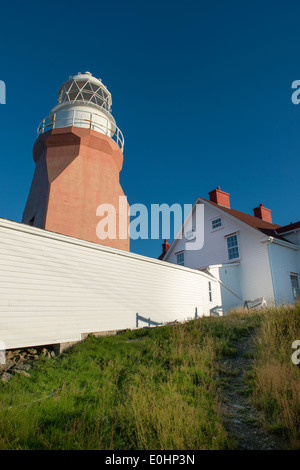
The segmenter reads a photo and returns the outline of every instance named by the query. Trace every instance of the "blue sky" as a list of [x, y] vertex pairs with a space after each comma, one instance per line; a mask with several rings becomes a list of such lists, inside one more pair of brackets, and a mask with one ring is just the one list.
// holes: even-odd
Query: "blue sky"
[[[12, 2], [1, 5], [0, 79], [5, 81], [7, 89], [7, 105], [0, 105], [0, 216], [20, 222], [34, 171], [32, 150], [38, 124], [56, 103], [59, 85], [70, 76], [88, 70], [94, 75], [101, 78], [112, 94], [113, 102], [112, 113], [125, 137], [124, 164], [120, 177], [122, 186], [130, 204], [175, 203], [186, 204], [193, 203], [197, 196], [208, 197], [208, 192], [218, 186], [231, 194], [231, 207], [250, 213], [260, 202], [272, 210], [273, 221], [283, 225], [300, 219], [299, 204], [300, 105], [291, 104], [292, 82], [300, 79], [299, 39], [300, 4], [297, 0], [207, 1], [122, 1], [54, 2]], [[131, 243], [132, 251], [157, 258], [161, 251], [161, 240], [138, 240]]]

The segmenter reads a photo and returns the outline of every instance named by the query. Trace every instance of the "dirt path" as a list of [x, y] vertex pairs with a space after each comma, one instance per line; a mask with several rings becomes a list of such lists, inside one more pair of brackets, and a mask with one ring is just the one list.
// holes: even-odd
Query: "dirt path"
[[228, 432], [234, 439], [238, 450], [269, 450], [280, 449], [280, 442], [274, 437], [266, 432], [263, 428], [261, 424], [259, 412], [251, 405], [249, 398], [242, 393], [245, 392], [246, 386], [243, 375], [251, 369], [252, 363], [251, 354], [254, 350], [253, 332], [249, 337], [238, 342], [234, 346], [237, 350], [236, 356], [220, 363], [221, 371], [221, 377], [228, 379], [228, 384], [224, 389], [223, 393], [224, 399], [222, 407], [225, 425]]

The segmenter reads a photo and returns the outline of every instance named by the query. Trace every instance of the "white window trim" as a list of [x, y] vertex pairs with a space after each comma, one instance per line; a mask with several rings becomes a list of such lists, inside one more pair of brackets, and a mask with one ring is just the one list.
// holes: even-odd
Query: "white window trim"
[[[183, 250], [180, 251], [175, 253], [176, 255], [176, 264], [179, 266], [185, 266], [185, 251]], [[179, 254], [183, 254], [183, 264], [179, 264], [178, 261], [178, 255], [181, 255]]]
[[290, 278], [292, 290], [293, 299], [296, 301], [298, 299], [297, 295], [295, 298], [294, 293], [294, 289], [292, 285], [292, 276], [296, 278], [298, 282], [298, 289], [300, 294], [300, 274], [298, 273], [292, 272], [288, 273], [290, 274]]
[[[226, 246], [228, 262], [230, 263], [235, 262], [237, 262], [241, 260], [241, 251], [240, 240], [239, 231], [238, 231], [225, 235]], [[235, 258], [229, 258], [229, 252], [227, 239], [232, 236], [233, 236], [236, 235], [237, 237], [237, 245], [239, 256]]]
[[[214, 232], [220, 230], [224, 228], [223, 223], [223, 219], [221, 215], [218, 216], [211, 219], [210, 218], [210, 222], [211, 226], [210, 225], [211, 232]], [[221, 226], [214, 228], [212, 228], [213, 221], [218, 219], [221, 219]]]
[[212, 285], [211, 281], [208, 281], [208, 285], [209, 301], [210, 303], [213, 302], [212, 289]]

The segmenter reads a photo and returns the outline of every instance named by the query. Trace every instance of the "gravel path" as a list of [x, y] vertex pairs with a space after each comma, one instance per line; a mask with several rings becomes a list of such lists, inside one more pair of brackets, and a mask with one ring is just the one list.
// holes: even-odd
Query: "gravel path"
[[251, 368], [253, 361], [251, 354], [254, 350], [254, 340], [252, 334], [249, 337], [240, 341], [233, 346], [237, 349], [237, 353], [235, 357], [222, 361], [220, 365], [221, 371], [221, 377], [228, 378], [228, 385], [224, 387], [223, 394], [224, 399], [222, 409], [225, 425], [228, 432], [235, 440], [237, 450], [273, 450], [281, 448], [280, 442], [273, 436], [267, 433], [262, 427], [259, 413], [252, 405], [248, 397], [243, 394], [246, 389], [246, 384], [244, 380], [244, 374], [248, 372]]

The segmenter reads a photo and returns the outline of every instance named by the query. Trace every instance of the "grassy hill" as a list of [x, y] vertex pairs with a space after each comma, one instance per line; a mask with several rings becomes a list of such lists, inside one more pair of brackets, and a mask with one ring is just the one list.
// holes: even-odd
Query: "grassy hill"
[[237, 343], [255, 332], [254, 361], [245, 381], [243, 392], [259, 411], [261, 425], [269, 432], [275, 432], [282, 438], [287, 448], [300, 448], [300, 368], [291, 362], [291, 343], [300, 338], [300, 306], [269, 309], [254, 313], [236, 312], [222, 318], [202, 318], [182, 324], [148, 329], [129, 330], [117, 336], [97, 338], [91, 337], [56, 358], [44, 358], [36, 361], [30, 370], [30, 377], [15, 375], [9, 383], [0, 383], [0, 449], [71, 449], [160, 450], [231, 449], [236, 447], [236, 440], [226, 428], [222, 408], [225, 388], [231, 385], [220, 372], [222, 360], [235, 356]]

